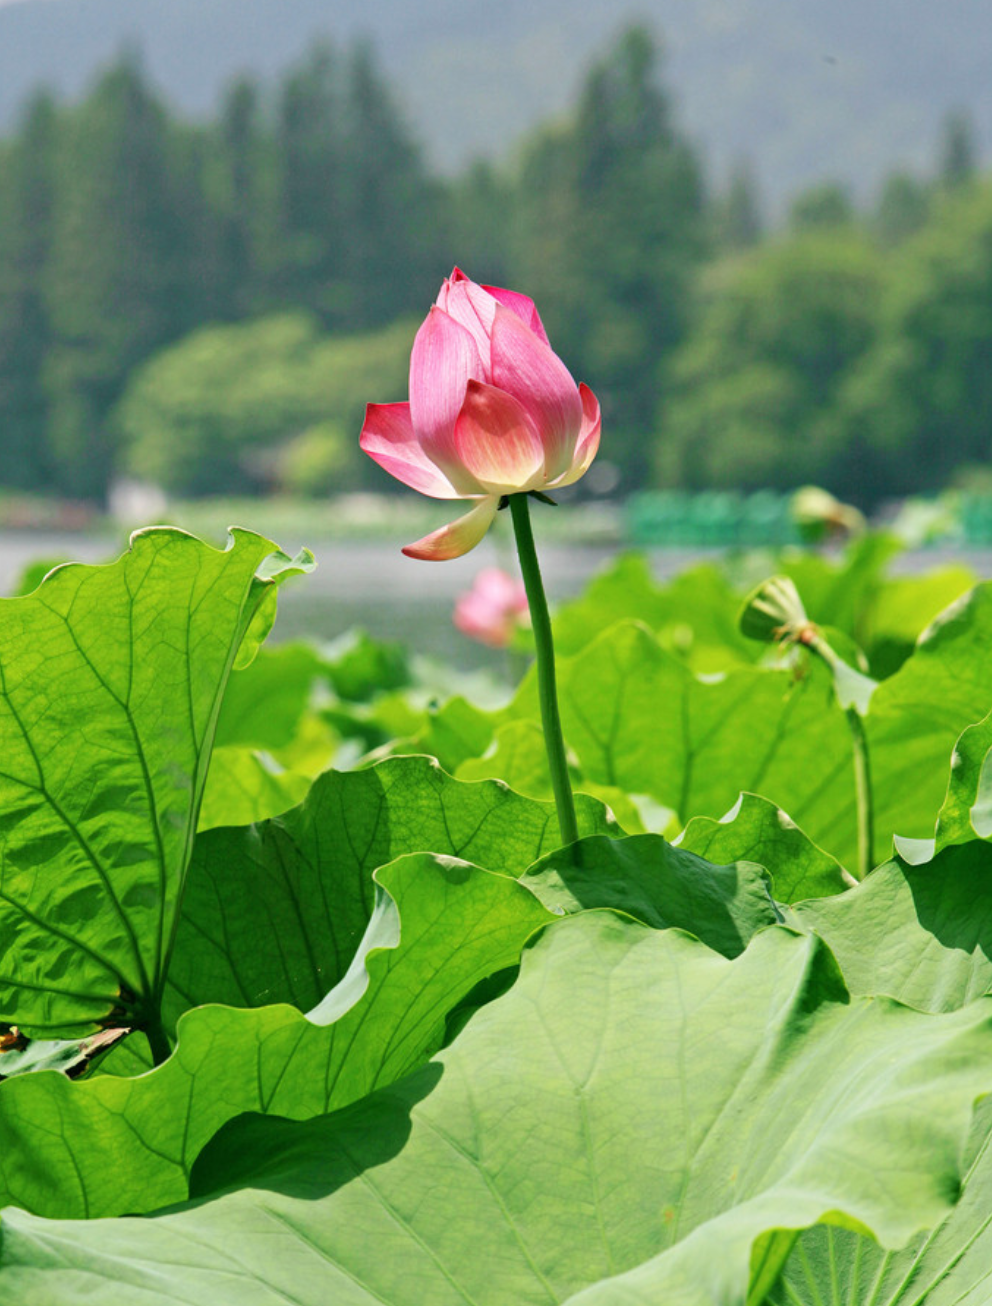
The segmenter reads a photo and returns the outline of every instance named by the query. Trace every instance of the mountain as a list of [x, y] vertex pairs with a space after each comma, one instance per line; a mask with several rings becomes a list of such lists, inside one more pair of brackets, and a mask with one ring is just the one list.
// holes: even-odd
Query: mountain
[[147, 69], [170, 100], [192, 116], [210, 112], [224, 83], [241, 70], [272, 78], [319, 33], [341, 42], [370, 37], [414, 128], [436, 166], [453, 171], [475, 154], [506, 154], [528, 128], [568, 109], [584, 70], [627, 21], [645, 19], [662, 35], [668, 54], [666, 75], [683, 123], [702, 148], [712, 175], [721, 178], [736, 159], [749, 158], [772, 204], [810, 182], [833, 176], [851, 183], [863, 196], [895, 165], [931, 171], [940, 120], [951, 109], [966, 109], [973, 117], [983, 160], [992, 147], [992, 10], [984, 0], [769, 0], [641, 0], [627, 12], [613, 0], [371, 0], [359, 6], [351, 0], [21, 0], [0, 5], [0, 130], [12, 123], [27, 93], [41, 82], [72, 98], [126, 43], [142, 49]]

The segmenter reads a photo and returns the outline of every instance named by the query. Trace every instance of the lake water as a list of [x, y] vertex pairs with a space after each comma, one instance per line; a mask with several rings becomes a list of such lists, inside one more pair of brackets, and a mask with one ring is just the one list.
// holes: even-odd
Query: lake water
[[[454, 601], [483, 567], [498, 565], [515, 572], [516, 564], [505, 538], [493, 534], [468, 556], [445, 563], [428, 563], [407, 559], [394, 544], [334, 540], [309, 544], [319, 564], [313, 574], [288, 583], [281, 594], [275, 639], [333, 639], [358, 624], [375, 637], [400, 640], [416, 652], [437, 656], [466, 669], [503, 667], [503, 655], [472, 642], [453, 627], [451, 616]], [[107, 562], [126, 548], [126, 537], [30, 532], [0, 533], [0, 592], [10, 594], [27, 566], [41, 559], [51, 561]], [[552, 543], [539, 544], [546, 587], [552, 604], [576, 595], [593, 574], [607, 564], [619, 551], [613, 546]], [[979, 576], [992, 575], [992, 551], [967, 553], [948, 548], [908, 553], [896, 561], [893, 571], [916, 573], [955, 559], [970, 564]], [[660, 580], [707, 555], [703, 550], [658, 550], [651, 553], [652, 568]], [[300, 542], [282, 541], [289, 548]]]

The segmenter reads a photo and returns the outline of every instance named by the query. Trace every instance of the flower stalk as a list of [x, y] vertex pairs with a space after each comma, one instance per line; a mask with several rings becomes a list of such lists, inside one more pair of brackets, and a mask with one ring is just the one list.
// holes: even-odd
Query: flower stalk
[[877, 682], [851, 667], [837, 654], [815, 624], [809, 620], [795, 585], [789, 577], [775, 576], [759, 585], [747, 598], [739, 618], [739, 627], [747, 637], [786, 647], [794, 645], [804, 647], [821, 659], [830, 670], [837, 703], [845, 715], [851, 735], [857, 820], [858, 880], [862, 880], [874, 867], [874, 814], [868, 741], [864, 723]]
[[845, 713], [851, 734], [854, 765], [857, 812], [858, 861], [858, 879], [863, 880], [874, 867], [873, 803], [868, 745], [863, 720], [856, 708], [852, 706], [847, 708]]
[[562, 842], [565, 846], [579, 839], [573, 796], [568, 772], [558, 704], [554, 651], [551, 623], [532, 530], [527, 492], [509, 495], [509, 505], [524, 584], [527, 596], [535, 642], [541, 715], [553, 792], [555, 800]]

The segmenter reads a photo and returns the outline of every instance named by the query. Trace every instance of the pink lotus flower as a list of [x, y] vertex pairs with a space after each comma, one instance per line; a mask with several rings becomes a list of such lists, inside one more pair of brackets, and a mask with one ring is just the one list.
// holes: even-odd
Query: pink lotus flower
[[461, 594], [456, 601], [453, 617], [454, 625], [467, 636], [492, 647], [503, 648], [509, 644], [517, 627], [525, 623], [528, 616], [528, 603], [523, 583], [497, 568], [487, 568], [477, 574], [470, 591]]
[[410, 364], [409, 403], [369, 404], [360, 440], [362, 449], [398, 480], [433, 498], [476, 500], [470, 512], [402, 550], [410, 557], [442, 561], [465, 554], [479, 543], [491, 524], [502, 496], [538, 490], [546, 491], [574, 483], [585, 473], [597, 452], [600, 435], [600, 405], [587, 385], [578, 385], [551, 348], [533, 300], [518, 292], [475, 284], [456, 268], [443, 284], [437, 300], [415, 337]]

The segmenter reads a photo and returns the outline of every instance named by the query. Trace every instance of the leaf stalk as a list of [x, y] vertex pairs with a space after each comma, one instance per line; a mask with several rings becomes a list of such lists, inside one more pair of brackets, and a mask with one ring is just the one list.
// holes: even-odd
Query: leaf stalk
[[144, 1030], [149, 1046], [154, 1066], [160, 1066], [171, 1056], [172, 1048], [160, 1017], [157, 1016], [144, 1025]]
[[529, 606], [536, 651], [539, 696], [544, 736], [562, 843], [566, 845], [578, 841], [578, 832], [573, 796], [568, 772], [558, 704], [554, 649], [550, 618], [530, 519], [527, 493], [517, 493], [508, 497], [522, 575]]
[[857, 812], [858, 880], [863, 880], [874, 867], [874, 836], [873, 801], [868, 744], [863, 719], [855, 707], [851, 706], [845, 712], [851, 734], [854, 765]]

